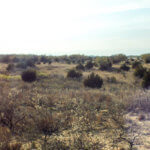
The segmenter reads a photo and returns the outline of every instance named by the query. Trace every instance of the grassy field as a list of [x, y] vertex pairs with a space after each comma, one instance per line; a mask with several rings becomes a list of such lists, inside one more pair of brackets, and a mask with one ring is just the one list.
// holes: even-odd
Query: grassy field
[[[24, 70], [18, 69], [10, 72], [6, 71], [7, 64], [1, 63], [0, 66], [0, 110], [0, 137], [1, 149], [10, 150], [29, 150], [33, 149], [42, 150], [120, 150], [126, 150], [135, 148], [141, 150], [150, 149], [150, 137], [149, 133], [150, 117], [149, 113], [150, 105], [150, 94], [149, 90], [143, 90], [140, 85], [141, 80], [133, 76], [134, 69], [130, 69], [130, 71], [116, 72], [114, 68], [119, 68], [121, 64], [113, 65], [114, 71], [102, 71], [95, 67], [90, 70], [82, 71], [83, 75], [81, 79], [69, 79], [66, 77], [69, 70], [75, 68], [76, 64], [70, 64], [54, 62], [51, 64], [38, 64], [36, 67], [38, 77], [36, 81], [31, 83], [22, 82], [20, 74]], [[104, 83], [101, 89], [94, 89], [83, 86], [83, 81], [92, 71], [102, 77]], [[107, 81], [111, 77], [115, 77], [117, 81], [113, 82]], [[150, 68], [150, 64], [144, 64], [145, 67]]]

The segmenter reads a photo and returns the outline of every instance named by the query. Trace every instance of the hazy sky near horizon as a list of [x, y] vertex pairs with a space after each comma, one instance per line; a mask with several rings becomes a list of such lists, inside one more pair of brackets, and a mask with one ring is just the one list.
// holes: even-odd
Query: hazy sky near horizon
[[109, 55], [119, 53], [124, 53], [128, 55], [146, 53], [150, 52], [150, 0], [4, 0], [0, 2], [0, 53], [22, 53], [26, 54], [28, 53], [53, 55], [74, 54], [97, 55]]

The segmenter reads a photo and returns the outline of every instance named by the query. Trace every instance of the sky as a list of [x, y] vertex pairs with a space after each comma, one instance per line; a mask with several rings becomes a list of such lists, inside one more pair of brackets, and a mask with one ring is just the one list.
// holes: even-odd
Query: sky
[[128, 55], [137, 55], [145, 53], [150, 53], [150, 0], [4, 0], [0, 2], [0, 54], [35, 54], [58, 55], [82, 54], [87, 55], [109, 55], [121, 53]]

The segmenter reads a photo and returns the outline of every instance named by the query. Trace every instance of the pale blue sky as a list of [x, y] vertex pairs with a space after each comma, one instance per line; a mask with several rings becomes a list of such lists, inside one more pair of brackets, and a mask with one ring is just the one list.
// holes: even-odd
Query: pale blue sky
[[74, 54], [97, 55], [110, 55], [120, 53], [124, 53], [128, 55], [133, 55], [145, 53], [150, 53], [150, 0], [6, 0], [4, 1], [0, 1], [0, 53], [20, 53], [29, 54], [27, 53], [54, 55]]

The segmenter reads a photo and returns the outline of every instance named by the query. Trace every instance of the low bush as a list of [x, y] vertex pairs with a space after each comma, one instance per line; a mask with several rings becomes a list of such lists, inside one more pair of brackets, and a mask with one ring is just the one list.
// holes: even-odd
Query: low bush
[[88, 77], [88, 78], [84, 80], [84, 86], [92, 88], [101, 88], [103, 84], [103, 82], [102, 78], [98, 75], [96, 73], [96, 75], [93, 73], [91, 73]]
[[80, 62], [76, 67], [77, 70], [84, 70], [85, 68]]
[[88, 61], [85, 66], [86, 69], [90, 69], [93, 68], [94, 65], [93, 65], [92, 61]]
[[100, 70], [104, 71], [102, 70], [107, 70], [111, 69], [112, 65], [111, 61], [108, 59], [103, 59], [105, 60], [101, 60], [99, 63], [100, 67]]
[[132, 68], [134, 69], [140, 65], [142, 64], [138, 61], [134, 61], [132, 64]]
[[14, 68], [14, 64], [8, 64], [7, 68], [5, 69], [8, 71], [12, 71]]
[[70, 69], [68, 73], [67, 74], [67, 78], [81, 78], [82, 77], [82, 73], [79, 72], [73, 69], [71, 71]]
[[117, 83], [117, 79], [114, 77], [107, 77], [107, 82], [112, 83]]
[[150, 70], [148, 71], [144, 74], [144, 76], [142, 82], [142, 87], [145, 88], [149, 88], [150, 86]]
[[131, 70], [130, 69], [129, 65], [128, 67], [125, 63], [121, 65], [120, 68], [122, 70], [127, 71]]
[[141, 56], [143, 57], [142, 58], [145, 62], [146, 63], [150, 63], [150, 54], [145, 54]]
[[35, 67], [35, 62], [31, 59], [30, 59], [26, 61], [26, 65], [30, 67]]
[[118, 63], [122, 61], [126, 61], [127, 60], [127, 56], [126, 56], [123, 54], [120, 54], [116, 55], [110, 56], [110, 59], [113, 64], [114, 64]]
[[143, 77], [146, 72], [146, 67], [145, 69], [142, 65], [138, 65], [135, 70], [134, 72], [134, 76], [141, 78]]
[[29, 69], [30, 70], [23, 71], [21, 75], [23, 81], [27, 82], [31, 82], [35, 81], [37, 77], [36, 72], [37, 71], [33, 70]]
[[27, 64], [25, 62], [21, 62], [16, 65], [17, 68], [26, 69], [27, 68]]

